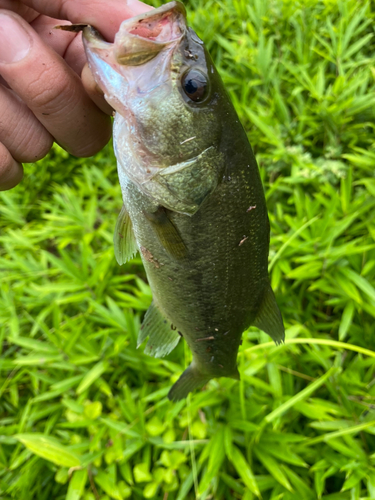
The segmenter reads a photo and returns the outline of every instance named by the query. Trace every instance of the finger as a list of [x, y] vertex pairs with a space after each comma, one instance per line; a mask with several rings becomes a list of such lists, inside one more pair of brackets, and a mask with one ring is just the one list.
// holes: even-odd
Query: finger
[[84, 86], [86, 91], [94, 103], [105, 113], [109, 115], [113, 115], [113, 110], [111, 106], [107, 102], [104, 98], [103, 92], [97, 84], [89, 68], [88, 64], [86, 64], [83, 69], [81, 76], [82, 82]]
[[15, 160], [19, 162], [34, 162], [42, 158], [47, 154], [51, 147], [54, 139], [37, 119], [26, 105], [10, 90], [0, 86], [0, 141], [4, 145]]
[[91, 24], [97, 28], [105, 38], [111, 41], [118, 30], [120, 25], [123, 20], [150, 10], [152, 7], [137, 0], [109, 0], [105, 1], [101, 0], [22, 0], [22, 3], [43, 14], [52, 17], [60, 19], [66, 19], [74, 23], [78, 23], [82, 22]]
[[55, 29], [56, 25], [70, 24], [70, 21], [63, 21], [43, 15], [38, 16], [33, 22], [29, 23], [44, 42], [64, 59], [67, 64], [80, 76], [86, 61], [86, 56], [83, 46], [81, 34], [74, 33], [67, 31], [59, 30]]
[[16, 13], [21, 16], [26, 20], [30, 22], [40, 15], [33, 9], [29, 7], [24, 3], [20, 0], [0, 0], [0, 9], [10, 10]]
[[32, 28], [25, 21], [15, 14], [5, 11], [0, 11], [0, 26], [2, 42], [0, 46], [0, 73], [10, 86], [32, 111], [37, 118], [64, 149], [77, 156], [90, 156], [100, 150], [109, 140], [111, 133], [111, 119], [97, 108], [86, 93], [79, 78], [50, 47], [44, 44]]
[[[28, 7], [22, 4], [23, 10], [33, 11], [33, 15], [22, 15], [23, 18], [26, 19], [44, 42], [57, 53], [64, 58], [68, 65], [79, 75], [80, 75], [86, 62], [86, 58], [83, 47], [81, 34], [78, 34], [66, 31], [54, 29], [56, 25], [72, 24], [68, 21], [62, 20], [41, 15]], [[6, 8], [21, 15], [23, 11], [20, 7], [20, 2], [5, 0], [0, 0], [0, 8]], [[5, 84], [0, 76], [0, 84]]]
[[76, 36], [72, 42], [70, 43], [65, 52], [64, 57], [65, 62], [73, 69], [74, 72], [80, 76], [87, 61], [85, 51], [83, 46], [81, 34], [76, 34]]
[[17, 185], [22, 179], [23, 175], [23, 169], [22, 165], [14, 160], [11, 155], [7, 149], [4, 145], [0, 143], [0, 191], [2, 191], [10, 189]]
[[[30, 23], [30, 24], [42, 40], [52, 49], [62, 57], [64, 57], [65, 52], [70, 43], [76, 38], [76, 34], [71, 32], [53, 29], [55, 26], [61, 24], [71, 24], [67, 21], [63, 21], [43, 15], [40, 15]], [[64, 33], [66, 35], [61, 36], [60, 32]]]

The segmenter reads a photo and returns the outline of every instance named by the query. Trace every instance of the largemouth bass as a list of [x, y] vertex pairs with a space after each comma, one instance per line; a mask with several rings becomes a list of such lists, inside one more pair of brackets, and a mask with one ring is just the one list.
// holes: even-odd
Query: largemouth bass
[[284, 339], [284, 326], [268, 277], [269, 224], [263, 190], [256, 162], [249, 142], [219, 75], [203, 43], [193, 30], [187, 26], [185, 8], [180, 2], [171, 2], [161, 7], [123, 22], [113, 44], [106, 42], [92, 26], [81, 26], [87, 56], [91, 70], [107, 101], [116, 111], [113, 136], [123, 200], [123, 206], [116, 227], [114, 241], [117, 260], [122, 265], [139, 249], [153, 295], [153, 302], [145, 316], [139, 336], [139, 346], [148, 338], [145, 352], [156, 357], [166, 356], [183, 336], [192, 352], [193, 361], [169, 392], [169, 398], [176, 401], [215, 377], [239, 378], [236, 359], [243, 331], [253, 324], [267, 333], [278, 343]]

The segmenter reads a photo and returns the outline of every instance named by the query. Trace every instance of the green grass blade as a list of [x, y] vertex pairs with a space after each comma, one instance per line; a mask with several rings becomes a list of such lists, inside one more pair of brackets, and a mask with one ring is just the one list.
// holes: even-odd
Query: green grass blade
[[16, 434], [14, 437], [35, 454], [57, 465], [65, 467], [75, 467], [80, 466], [81, 460], [79, 456], [61, 444], [54, 438], [45, 435], [34, 433], [36, 434]]

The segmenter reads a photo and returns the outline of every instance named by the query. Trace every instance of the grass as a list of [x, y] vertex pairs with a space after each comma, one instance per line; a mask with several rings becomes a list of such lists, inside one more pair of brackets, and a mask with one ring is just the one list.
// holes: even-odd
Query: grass
[[26, 167], [26, 177], [19, 187], [0, 195], [0, 346], [0, 499], [5, 500], [113, 500], [152, 498], [167, 500], [233, 498], [275, 500], [354, 500], [375, 498], [375, 179], [374, 174], [375, 152], [375, 53], [373, 4], [351, 0], [256, 0], [186, 1], [190, 22], [206, 42], [219, 68], [256, 153], [266, 192], [271, 225], [270, 277], [287, 327], [287, 344], [276, 347], [266, 335], [251, 327], [246, 333], [239, 358], [240, 382], [224, 379], [210, 381], [206, 389], [175, 405], [165, 396], [189, 360], [182, 343], [164, 360], [154, 360], [136, 349], [136, 338], [142, 317], [152, 300], [139, 256], [121, 268], [115, 262], [111, 237], [122, 202], [110, 145], [92, 159], [74, 159], [56, 146], [46, 159]]

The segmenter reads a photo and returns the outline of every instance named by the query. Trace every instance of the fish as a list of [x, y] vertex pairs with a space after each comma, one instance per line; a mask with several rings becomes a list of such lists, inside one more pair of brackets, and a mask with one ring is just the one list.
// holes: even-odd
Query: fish
[[257, 164], [246, 134], [218, 72], [203, 42], [187, 24], [186, 9], [179, 1], [173, 1], [158, 8], [123, 21], [113, 43], [107, 42], [93, 26], [77, 25], [64, 28], [83, 32], [83, 40], [90, 69], [105, 98], [115, 111], [113, 137], [123, 204], [115, 227], [114, 244], [116, 259], [120, 265], [128, 262], [139, 250], [153, 295], [153, 301], [146, 313], [138, 336], [138, 347], [148, 339], [144, 352], [154, 357], [163, 357], [170, 353], [183, 337], [192, 353], [192, 362], [171, 389], [167, 397], [174, 402], [183, 399], [191, 392], [202, 387], [212, 378], [229, 377], [238, 380], [237, 355], [243, 332], [252, 324], [270, 335], [277, 344], [283, 342], [285, 334], [284, 323], [268, 278], [268, 261], [270, 229], [264, 193]]

